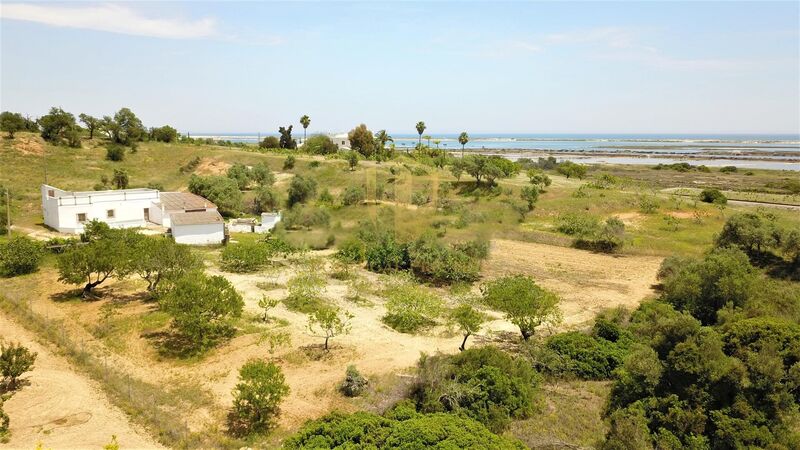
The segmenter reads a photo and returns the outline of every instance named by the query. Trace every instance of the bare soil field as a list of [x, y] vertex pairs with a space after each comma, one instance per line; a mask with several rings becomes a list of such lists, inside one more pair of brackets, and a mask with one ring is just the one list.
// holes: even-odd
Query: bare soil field
[[663, 258], [650, 256], [609, 255], [592, 253], [587, 251], [541, 244], [498, 239], [493, 240], [489, 259], [484, 265], [483, 274], [486, 279], [519, 273], [531, 275], [543, 286], [553, 290], [562, 296], [561, 308], [564, 315], [564, 325], [569, 326], [581, 325], [593, 319], [599, 310], [621, 306], [634, 308], [644, 299], [654, 294], [653, 286], [656, 282], [656, 273]]
[[142, 431], [131, 425], [124, 413], [112, 405], [95, 383], [76, 371], [61, 357], [54, 354], [46, 347], [39, 344], [29, 332], [0, 314], [0, 328], [3, 338], [20, 342], [37, 354], [34, 370], [23, 377], [30, 382], [6, 401], [4, 408], [11, 419], [11, 441], [2, 448], [33, 448], [37, 442], [42, 442], [45, 448], [100, 448], [109, 442], [113, 433], [123, 448], [163, 448]]

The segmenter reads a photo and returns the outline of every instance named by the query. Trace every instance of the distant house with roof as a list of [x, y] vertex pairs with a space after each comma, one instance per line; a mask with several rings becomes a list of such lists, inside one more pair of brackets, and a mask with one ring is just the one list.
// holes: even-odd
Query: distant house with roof
[[76, 234], [83, 232], [84, 225], [92, 220], [99, 220], [114, 228], [143, 227], [154, 225], [170, 228], [176, 242], [190, 244], [219, 244], [225, 240], [225, 224], [215, 205], [207, 199], [190, 193], [178, 192], [163, 192], [153, 189], [132, 189], [97, 191], [67, 191], [43, 184], [41, 188], [44, 224], [60, 232]]

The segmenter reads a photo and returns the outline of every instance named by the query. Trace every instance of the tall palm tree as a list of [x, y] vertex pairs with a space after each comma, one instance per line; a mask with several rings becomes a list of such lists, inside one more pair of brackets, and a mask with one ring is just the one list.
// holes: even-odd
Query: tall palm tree
[[421, 145], [422, 134], [423, 134], [426, 128], [425, 122], [421, 121], [416, 124], [416, 129], [419, 135], [418, 145]]
[[424, 135], [423, 138], [426, 139], [427, 143], [427, 146], [430, 147], [430, 142], [432, 138], [430, 135]]
[[306, 139], [306, 131], [311, 121], [310, 122], [310, 117], [308, 115], [304, 115], [300, 118], [300, 122], [304, 129], [304, 137], [303, 142], [305, 145]]
[[387, 134], [386, 130], [381, 130], [375, 133], [375, 140], [379, 143], [378, 151], [376, 154], [376, 161], [379, 163], [385, 151], [385, 144], [388, 142], [394, 142], [391, 136]]
[[464, 153], [464, 149], [465, 145], [469, 142], [469, 137], [466, 131], [465, 131], [460, 134], [460, 135], [458, 139], [459, 142], [462, 146], [462, 151], [461, 155], [463, 159]]

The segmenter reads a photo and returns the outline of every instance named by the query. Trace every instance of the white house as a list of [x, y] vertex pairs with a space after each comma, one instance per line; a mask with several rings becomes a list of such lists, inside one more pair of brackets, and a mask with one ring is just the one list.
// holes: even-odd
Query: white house
[[[216, 205], [204, 198], [190, 193], [176, 192], [160, 192], [154, 189], [132, 189], [101, 191], [66, 191], [47, 185], [42, 185], [41, 189], [44, 224], [63, 233], [77, 234], [83, 232], [84, 224], [92, 220], [100, 220], [115, 228], [134, 227], [145, 227], [152, 224], [172, 229], [172, 233], [178, 243], [202, 244], [223, 243], [225, 236], [224, 222], [217, 209]], [[179, 223], [174, 220], [180, 216]]]
[[279, 212], [261, 213], [261, 223], [257, 222], [256, 219], [233, 219], [228, 224], [228, 228], [230, 232], [251, 233], [267, 233], [273, 229], [281, 219], [281, 213]]
[[350, 150], [350, 145], [349, 138], [347, 133], [340, 133], [338, 134], [329, 135], [330, 139], [335, 143], [340, 150]]
[[105, 222], [114, 228], [135, 227], [144, 227], [150, 220], [149, 213], [153, 203], [159, 199], [159, 191], [152, 189], [133, 189], [106, 191], [66, 191], [47, 185], [42, 185], [41, 189], [44, 224], [63, 233], [81, 233], [85, 223], [95, 219]]
[[176, 243], [198, 245], [219, 244], [224, 242], [225, 238], [225, 226], [224, 221], [219, 213], [215, 210], [211, 211], [179, 212], [171, 214], [171, 231]]

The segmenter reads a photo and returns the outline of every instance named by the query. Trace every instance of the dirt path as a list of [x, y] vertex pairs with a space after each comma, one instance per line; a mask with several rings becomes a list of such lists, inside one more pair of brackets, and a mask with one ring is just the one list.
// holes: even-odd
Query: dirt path
[[28, 331], [0, 314], [0, 333], [4, 339], [18, 341], [38, 354], [33, 371], [24, 377], [31, 382], [12, 396], [4, 405], [4, 409], [11, 419], [11, 441], [0, 447], [13, 449], [32, 448], [40, 441], [45, 448], [62, 449], [93, 448], [98, 449], [110, 442], [112, 434], [116, 435], [121, 448], [164, 448], [129, 422], [123, 412], [113, 406], [92, 380], [75, 371], [65, 359], [52, 353], [49, 349], [39, 344]]
[[485, 263], [483, 272], [485, 279], [518, 273], [531, 275], [536, 281], [560, 294], [563, 299], [561, 304], [565, 325], [578, 325], [591, 321], [598, 311], [620, 305], [634, 308], [645, 298], [654, 294], [652, 287], [656, 282], [656, 273], [663, 258], [647, 256], [616, 256], [593, 253], [582, 250], [540, 244], [498, 239], [493, 240], [489, 260]]

